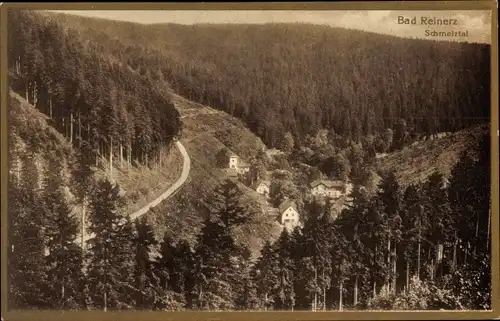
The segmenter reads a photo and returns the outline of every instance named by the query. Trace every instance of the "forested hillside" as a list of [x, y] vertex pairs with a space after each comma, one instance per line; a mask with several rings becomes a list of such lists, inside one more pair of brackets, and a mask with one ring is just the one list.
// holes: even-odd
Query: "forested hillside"
[[[186, 26], [170, 24], [145, 26], [135, 24], [49, 14], [55, 19], [83, 33], [88, 40], [108, 46], [118, 58], [152, 79], [167, 79], [175, 91], [192, 100], [222, 109], [240, 118], [270, 146], [281, 146], [285, 133], [289, 132], [301, 143], [306, 134], [313, 134], [323, 128], [356, 141], [369, 134], [380, 135], [388, 128], [396, 129], [404, 119], [406, 136], [391, 147], [397, 149], [421, 134], [427, 136], [438, 132], [453, 131], [487, 121], [489, 115], [490, 45], [405, 39], [363, 32], [307, 24], [221, 25], [204, 25]], [[120, 44], [134, 45], [130, 50], [120, 51]]]
[[180, 130], [181, 125], [178, 113], [165, 94], [156, 88], [155, 84], [129, 69], [127, 65], [109, 55], [106, 46], [92, 42], [84, 42], [75, 30], [65, 30], [50, 19], [46, 19], [33, 12], [19, 11], [9, 11], [9, 66], [11, 87], [53, 120], [54, 126], [77, 147], [83, 142], [89, 143], [97, 156], [109, 157], [110, 163], [116, 155], [121, 162], [147, 164], [158, 159], [163, 146], [169, 145]]
[[[216, 311], [227, 310], [347, 310], [376, 309], [423, 310], [483, 310], [491, 308], [491, 156], [489, 128], [489, 46], [412, 40], [306, 24], [232, 25], [142, 25], [27, 11], [9, 11], [9, 176], [8, 193], [9, 247], [8, 252], [9, 309]], [[192, 170], [184, 189], [139, 220], [129, 221], [126, 196], [111, 175], [103, 175], [103, 166], [137, 169], [128, 187], [141, 179], [154, 182], [155, 172], [143, 172], [141, 166], [154, 167], [177, 136], [192, 158]], [[332, 216], [331, 198], [312, 197], [308, 183], [320, 179], [352, 181], [352, 192], [343, 196], [346, 206]], [[262, 209], [297, 200], [301, 223], [292, 231], [276, 232], [278, 214]], [[225, 156], [228, 148], [248, 163], [248, 173], [230, 176]], [[271, 180], [267, 197], [246, 186], [263, 177]], [[92, 238], [81, 248], [77, 241], [82, 226]], [[410, 160], [418, 155], [425, 158], [416, 171], [410, 173]], [[411, 141], [460, 130], [440, 140]], [[445, 166], [438, 168], [434, 159], [453, 153]], [[263, 143], [281, 150], [266, 150]]]

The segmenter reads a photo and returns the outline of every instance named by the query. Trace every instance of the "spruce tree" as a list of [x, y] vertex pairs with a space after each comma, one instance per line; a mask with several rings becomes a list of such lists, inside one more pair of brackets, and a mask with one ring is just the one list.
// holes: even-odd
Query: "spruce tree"
[[50, 171], [46, 173], [45, 188], [43, 197], [46, 222], [45, 230], [46, 242], [46, 246], [48, 254], [45, 260], [47, 266], [48, 282], [49, 287], [47, 295], [54, 309], [79, 309], [82, 305], [82, 288], [83, 276], [82, 272], [83, 254], [81, 249], [76, 243], [79, 228], [79, 224], [70, 208], [64, 188], [65, 184], [63, 178], [64, 172], [60, 161], [50, 157], [49, 162]]
[[108, 180], [102, 180], [97, 183], [96, 189], [91, 197], [89, 207], [90, 220], [89, 233], [91, 237], [88, 243], [88, 253], [89, 257], [87, 277], [92, 307], [105, 310], [130, 308], [134, 304], [130, 297], [135, 293], [136, 289], [133, 285], [133, 258], [134, 254], [132, 240], [133, 231], [130, 222], [121, 215], [122, 200], [119, 194], [119, 185], [112, 185]]
[[153, 308], [157, 291], [155, 282], [154, 273], [151, 260], [152, 260], [152, 249], [157, 243], [151, 226], [143, 219], [139, 219], [135, 222], [134, 241], [135, 257], [134, 272], [135, 286], [137, 290], [134, 301], [135, 301], [135, 308], [143, 310]]
[[10, 306], [21, 309], [39, 309], [50, 308], [46, 295], [48, 289], [47, 272], [45, 262], [45, 247], [46, 241], [43, 228], [45, 224], [44, 205], [38, 186], [38, 172], [33, 160], [27, 153], [23, 159], [23, 165], [21, 171], [21, 183], [18, 187], [9, 183], [9, 200], [8, 204], [9, 226], [9, 255], [8, 259], [9, 279], [9, 300]]
[[293, 260], [291, 259], [290, 236], [287, 229], [283, 229], [280, 236], [274, 245], [274, 250], [277, 260], [277, 278], [278, 282], [272, 293], [275, 301], [274, 307], [278, 310], [294, 310], [296, 299], [294, 288]]
[[274, 306], [276, 292], [273, 290], [277, 285], [279, 280], [278, 275], [278, 261], [274, 251], [270, 242], [266, 241], [261, 251], [260, 256], [255, 265], [252, 273], [257, 290], [257, 293], [261, 309], [266, 310], [271, 310]]

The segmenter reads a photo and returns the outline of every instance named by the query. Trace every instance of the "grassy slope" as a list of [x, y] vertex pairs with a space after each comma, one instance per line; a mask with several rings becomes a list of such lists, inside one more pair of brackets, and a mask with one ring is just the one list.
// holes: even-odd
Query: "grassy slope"
[[[50, 125], [50, 119], [31, 105], [22, 97], [11, 91], [10, 93], [11, 101], [9, 105], [9, 123], [11, 130], [15, 131], [8, 148], [13, 148], [15, 144], [20, 147], [20, 153], [33, 152], [36, 156], [38, 165], [42, 176], [46, 166], [46, 160], [49, 155], [58, 155], [67, 170], [67, 185], [72, 187], [69, 169], [74, 160], [74, 150], [64, 136]], [[151, 168], [142, 167], [136, 168], [121, 168], [115, 165], [113, 177], [119, 184], [125, 192], [127, 205], [125, 209], [127, 213], [134, 211], [153, 199], [171, 185], [178, 177], [182, 169], [182, 157], [175, 147], [166, 155], [162, 165]], [[103, 177], [107, 175], [108, 166], [106, 160], [102, 159], [103, 166], [97, 169], [96, 176]], [[79, 211], [78, 206], [74, 208]]]
[[[243, 158], [252, 157], [260, 149], [264, 147], [263, 143], [244, 126], [242, 122], [224, 113], [202, 105], [191, 102], [177, 95], [173, 95], [173, 101], [180, 112], [184, 127], [181, 141], [186, 148], [191, 158], [192, 167], [189, 180], [183, 188], [172, 198], [153, 210], [152, 215], [148, 217], [154, 224], [157, 234], [161, 237], [166, 231], [178, 240], [185, 238], [191, 241], [195, 239], [203, 220], [202, 214], [198, 208], [200, 200], [209, 195], [213, 188], [227, 177], [225, 170], [217, 166], [215, 158], [216, 153], [223, 147], [228, 147]], [[249, 245], [251, 249], [255, 254], [259, 251], [263, 240], [272, 239], [278, 236], [280, 228], [275, 219], [264, 214], [266, 205], [261, 196], [251, 189], [239, 183], [239, 185], [244, 197], [253, 208], [260, 209], [249, 223], [236, 232], [235, 236], [239, 242]], [[223, 135], [219, 133], [229, 131], [232, 135]]]
[[384, 171], [395, 171], [401, 185], [406, 186], [412, 183], [416, 183], [420, 181], [425, 181], [428, 176], [437, 170], [444, 174], [446, 177], [449, 176], [451, 168], [455, 165], [463, 151], [472, 149], [477, 143], [480, 135], [489, 131], [489, 126], [482, 125], [450, 134], [446, 136], [432, 140], [422, 141], [407, 147], [400, 151], [389, 154], [385, 157], [378, 160], [378, 169]]
[[[117, 160], [113, 168], [113, 180], [119, 183], [121, 189], [125, 192], [127, 212], [130, 213], [138, 210], [156, 198], [172, 185], [179, 176], [182, 170], [182, 156], [179, 150], [174, 146], [168, 151], [166, 147], [161, 165], [157, 163], [150, 168], [146, 166], [128, 167], [125, 164], [122, 168]], [[98, 177], [109, 177], [109, 161], [102, 159], [102, 165], [97, 172]]]

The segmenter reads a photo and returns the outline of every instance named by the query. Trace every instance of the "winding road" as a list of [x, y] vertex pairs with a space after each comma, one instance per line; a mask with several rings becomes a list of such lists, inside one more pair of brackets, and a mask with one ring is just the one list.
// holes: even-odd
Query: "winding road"
[[[188, 178], [190, 173], [191, 165], [191, 161], [189, 156], [184, 146], [178, 141], [174, 142], [181, 153], [183, 158], [183, 164], [182, 171], [180, 176], [170, 187], [154, 200], [147, 204], [143, 207], [135, 212], [131, 213], [129, 216], [132, 221], [142, 216], [148, 212], [152, 208], [153, 208], [169, 197], [173, 195], [184, 185]], [[85, 234], [82, 242], [86, 242], [94, 236], [92, 235]]]
[[180, 176], [167, 190], [154, 200], [142, 208], [135, 212], [130, 215], [131, 220], [135, 220], [136, 218], [140, 217], [148, 212], [152, 208], [156, 206], [166, 199], [171, 196], [184, 185], [189, 176], [191, 164], [190, 158], [184, 146], [178, 141], [174, 142], [181, 153], [183, 157], [183, 166], [182, 171]]

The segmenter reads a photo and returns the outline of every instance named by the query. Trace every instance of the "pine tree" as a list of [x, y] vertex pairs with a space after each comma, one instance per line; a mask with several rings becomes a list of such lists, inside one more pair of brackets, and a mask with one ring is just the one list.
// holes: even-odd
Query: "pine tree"
[[278, 261], [274, 251], [270, 242], [266, 240], [261, 251], [260, 256], [255, 265], [253, 271], [255, 285], [256, 283], [258, 297], [261, 308], [266, 311], [272, 309], [274, 305], [275, 297], [274, 287], [278, 284]]
[[135, 308], [143, 310], [153, 308], [157, 290], [153, 273], [154, 273], [151, 260], [152, 260], [151, 250], [157, 243], [151, 226], [147, 224], [144, 219], [135, 221], [135, 237], [134, 241], [135, 255], [134, 273], [135, 287], [137, 290], [135, 298]]
[[311, 307], [313, 311], [317, 310], [319, 305], [326, 309], [326, 293], [330, 286], [332, 269], [331, 264], [332, 262], [330, 250], [331, 246], [330, 241], [331, 239], [329, 222], [330, 218], [329, 211], [320, 204], [314, 202], [308, 206], [309, 212], [308, 217], [305, 223], [303, 230], [305, 246], [305, 256], [311, 260], [306, 265], [312, 269], [310, 274], [312, 278], [310, 278], [308, 287], [310, 294]]
[[205, 222], [198, 239], [196, 247], [196, 285], [198, 297], [196, 306], [202, 310], [230, 310], [234, 309], [234, 297], [235, 295], [230, 278], [234, 272], [234, 266], [233, 261], [236, 248], [235, 242], [230, 233], [227, 233], [227, 227], [218, 223], [221, 221], [213, 222], [208, 218]]
[[396, 291], [396, 286], [397, 272], [396, 268], [397, 264], [397, 246], [401, 239], [401, 225], [402, 221], [400, 216], [401, 204], [401, 193], [399, 184], [394, 173], [391, 172], [383, 178], [380, 184], [380, 190], [377, 197], [384, 212], [387, 222], [387, 256], [388, 270], [386, 282], [390, 289], [394, 292]]
[[185, 307], [187, 303], [187, 299], [192, 289], [187, 289], [186, 283], [186, 279], [193, 271], [190, 265], [192, 257], [191, 251], [189, 244], [182, 242], [178, 249], [174, 244], [172, 240], [166, 233], [160, 245], [160, 257], [155, 265], [155, 275], [159, 278], [161, 292], [158, 299], [157, 309], [164, 310], [179, 310]]
[[46, 219], [45, 234], [47, 239], [46, 243], [46, 247], [48, 254], [45, 260], [47, 267], [48, 283], [49, 287], [47, 297], [55, 309], [79, 309], [82, 305], [83, 276], [82, 271], [83, 255], [80, 247], [75, 243], [78, 235], [79, 225], [69, 206], [64, 189], [65, 185], [63, 178], [64, 173], [60, 161], [50, 157], [49, 162], [50, 171], [46, 175], [45, 192], [43, 196], [45, 215]]
[[9, 200], [8, 204], [9, 222], [9, 259], [8, 263], [9, 275], [9, 302], [10, 306], [22, 309], [38, 309], [51, 308], [45, 295], [48, 287], [46, 265], [42, 263], [45, 261], [45, 236], [42, 228], [45, 223], [43, 213], [44, 209], [39, 189], [37, 189], [38, 181], [38, 173], [34, 162], [28, 157], [23, 157], [23, 166], [21, 170], [21, 183], [19, 187], [9, 183]]
[[103, 180], [97, 183], [97, 187], [90, 199], [90, 220], [89, 233], [92, 237], [88, 242], [88, 251], [89, 257], [87, 277], [91, 295], [92, 307], [104, 310], [130, 308], [133, 304], [130, 298], [135, 292], [133, 277], [133, 252], [132, 238], [133, 232], [130, 222], [121, 215], [121, 201], [118, 185], [112, 185], [109, 181]]
[[277, 277], [278, 281], [277, 285], [273, 290], [272, 295], [275, 301], [274, 306], [278, 310], [294, 310], [296, 300], [294, 288], [293, 261], [291, 257], [290, 236], [287, 229], [283, 229], [280, 236], [274, 245], [274, 249], [277, 261]]

